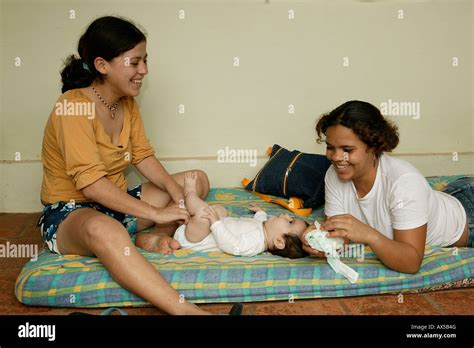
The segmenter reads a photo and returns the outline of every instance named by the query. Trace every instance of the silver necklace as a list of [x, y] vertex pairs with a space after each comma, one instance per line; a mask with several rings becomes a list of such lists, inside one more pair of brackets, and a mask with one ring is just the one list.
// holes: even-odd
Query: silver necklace
[[111, 108], [110, 106], [101, 96], [96, 90], [93, 85], [92, 88], [95, 93], [102, 103], [110, 110], [111, 114], [111, 118], [114, 119], [115, 119], [115, 111], [117, 107], [120, 100], [120, 98]]

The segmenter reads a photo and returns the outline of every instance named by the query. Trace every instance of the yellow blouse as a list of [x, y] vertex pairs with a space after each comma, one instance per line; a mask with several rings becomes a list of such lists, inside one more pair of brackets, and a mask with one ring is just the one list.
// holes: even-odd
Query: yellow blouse
[[81, 190], [104, 176], [125, 192], [127, 187], [124, 171], [129, 164], [136, 164], [155, 153], [146, 136], [138, 106], [133, 97], [123, 98], [123, 113], [124, 121], [118, 144], [114, 145], [95, 114], [94, 103], [77, 88], [66, 92], [59, 97], [45, 127], [42, 150], [43, 178], [41, 193], [41, 200], [43, 204], [50, 204], [60, 201], [70, 202], [72, 199], [76, 202], [87, 201]]

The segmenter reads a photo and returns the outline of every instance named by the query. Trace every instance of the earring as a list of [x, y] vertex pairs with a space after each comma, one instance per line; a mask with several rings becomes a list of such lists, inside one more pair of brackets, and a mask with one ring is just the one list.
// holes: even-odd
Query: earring
[[374, 153], [374, 158], [373, 165], [375, 168], [376, 164], [376, 157]]

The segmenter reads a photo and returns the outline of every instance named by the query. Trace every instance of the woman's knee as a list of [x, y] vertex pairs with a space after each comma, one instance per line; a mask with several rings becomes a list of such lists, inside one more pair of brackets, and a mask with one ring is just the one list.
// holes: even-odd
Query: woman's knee
[[128, 233], [123, 226], [123, 225], [114, 219], [103, 214], [91, 217], [84, 222], [83, 231], [86, 243], [91, 250], [93, 250], [98, 246], [105, 246], [112, 245], [124, 237], [128, 237]]

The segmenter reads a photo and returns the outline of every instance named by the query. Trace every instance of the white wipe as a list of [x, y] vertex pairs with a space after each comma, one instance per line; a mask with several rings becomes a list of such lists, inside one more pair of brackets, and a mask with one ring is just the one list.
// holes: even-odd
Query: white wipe
[[340, 259], [338, 251], [344, 248], [344, 243], [343, 239], [338, 237], [332, 238], [327, 237], [328, 231], [321, 231], [319, 222], [315, 221], [314, 224], [317, 229], [308, 232], [305, 238], [313, 249], [326, 253], [328, 263], [335, 272], [344, 276], [352, 283], [356, 283], [358, 279], [358, 273], [350, 267], [344, 264]]

